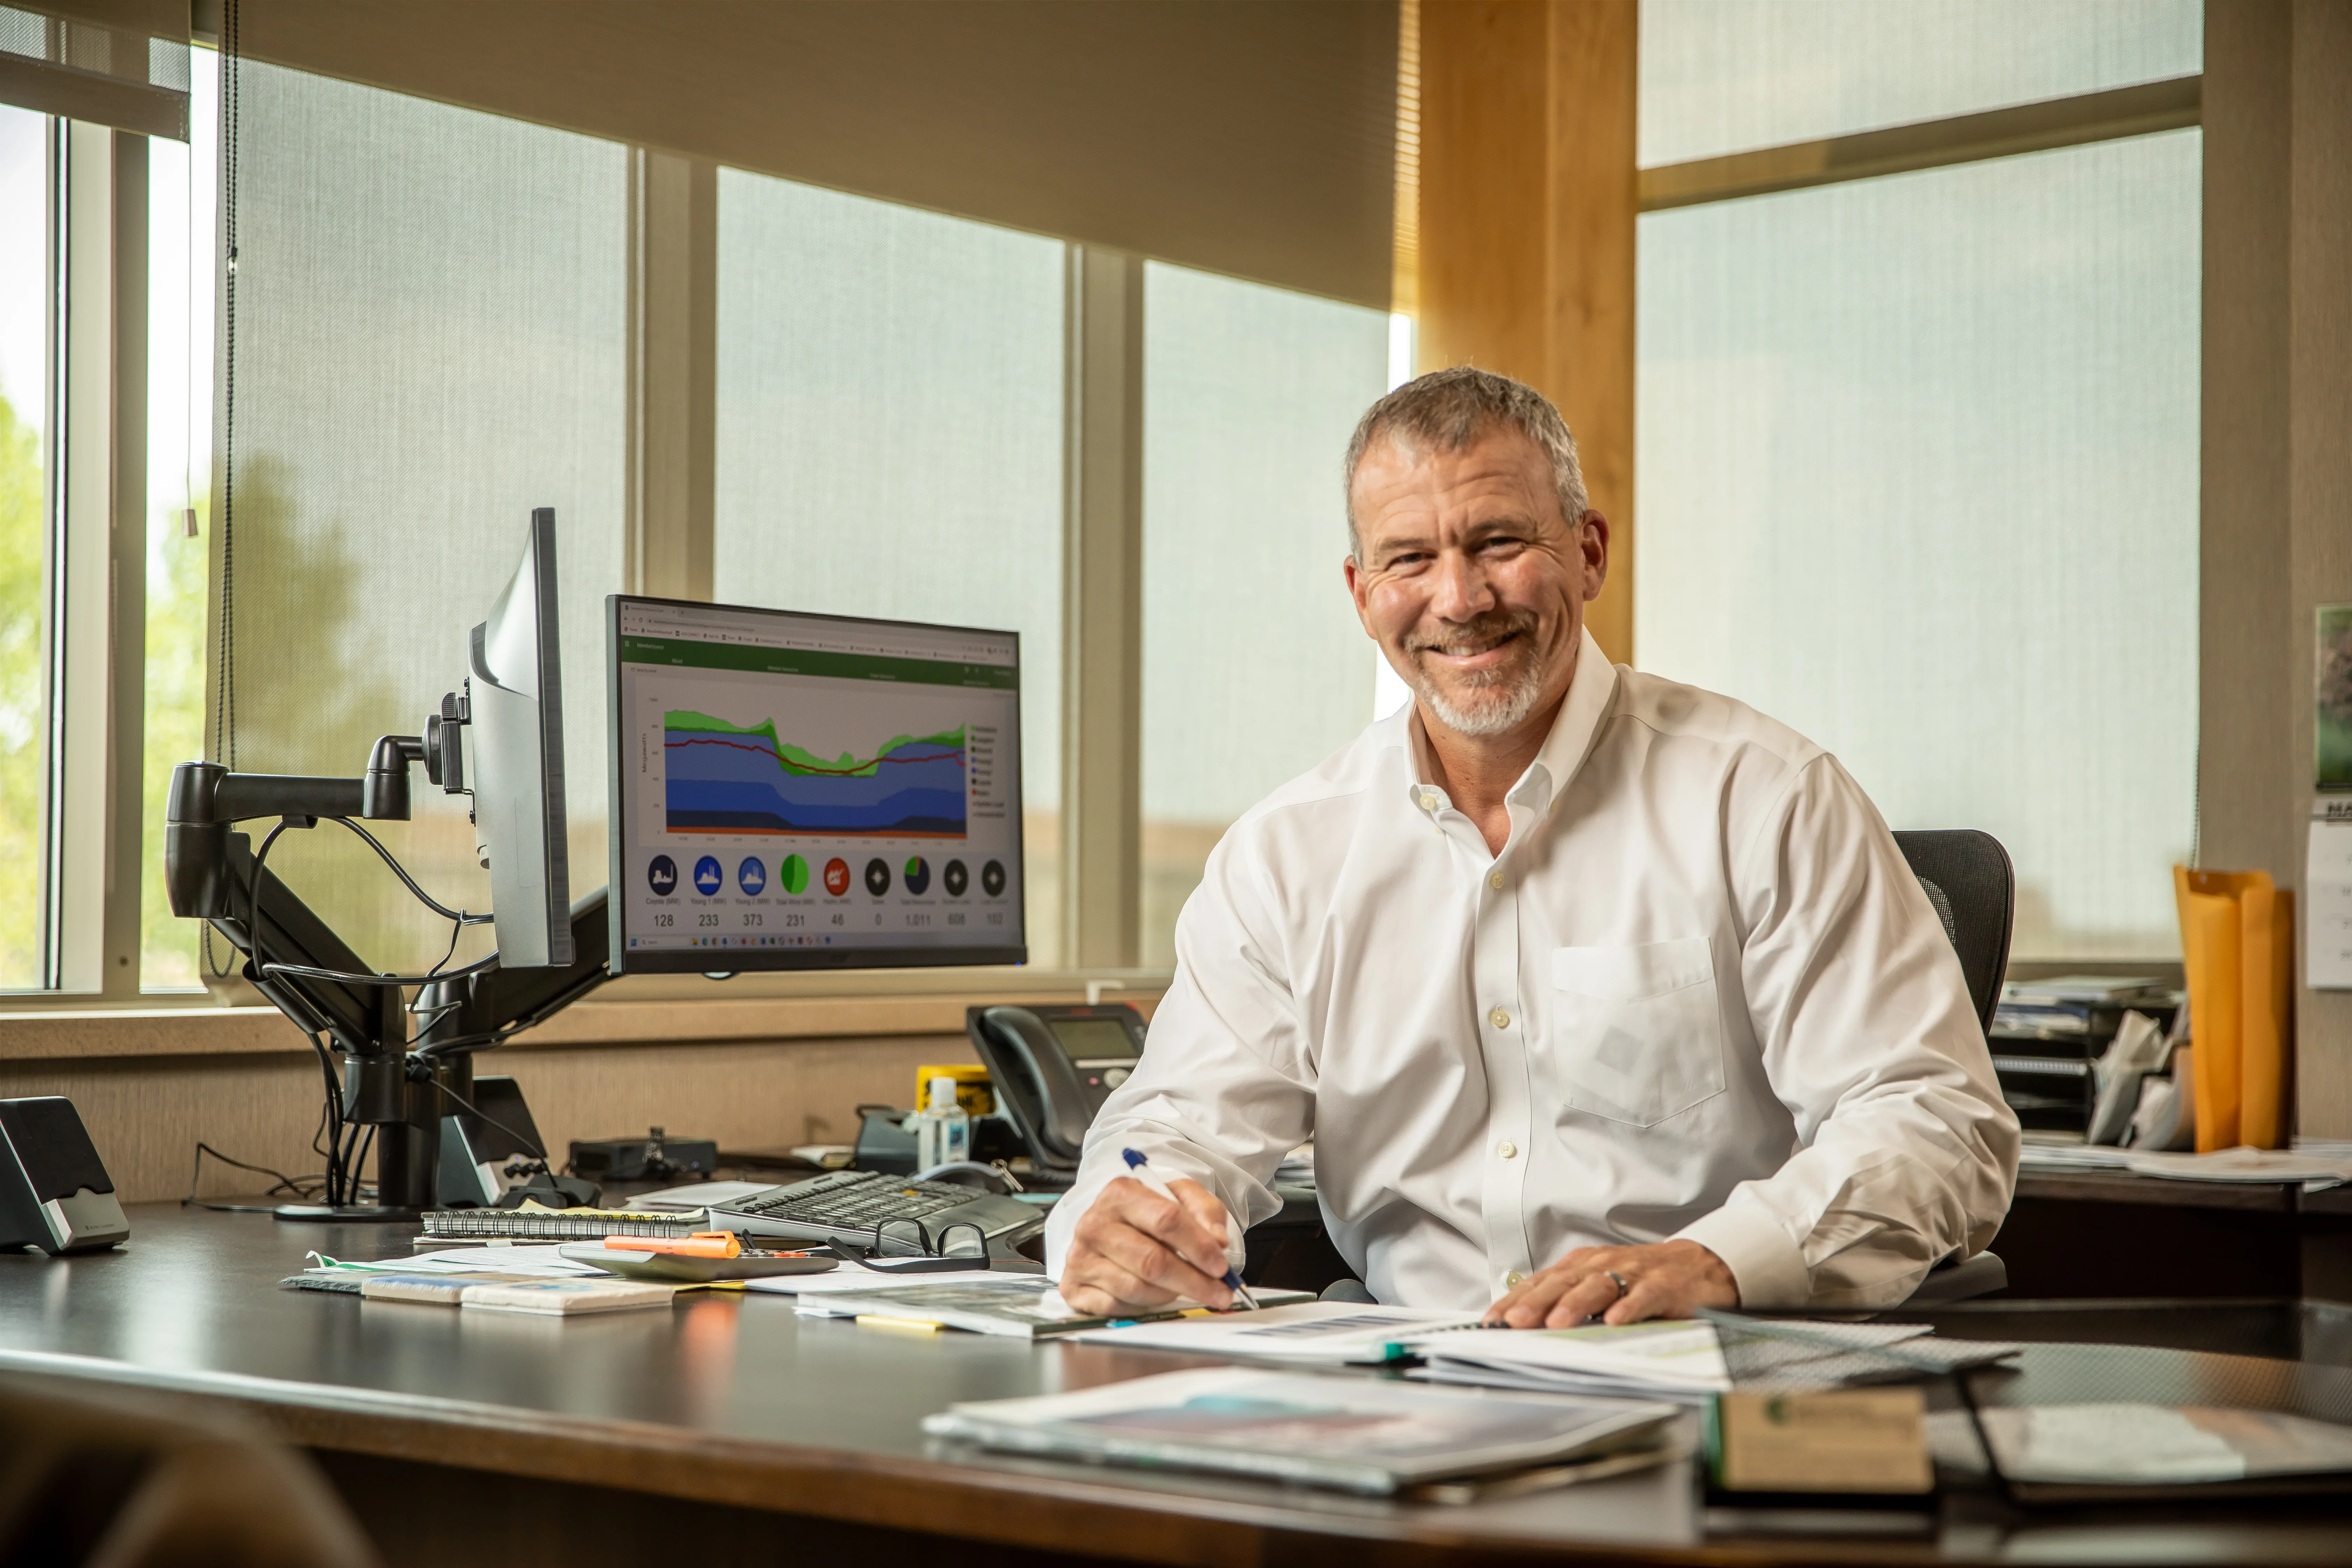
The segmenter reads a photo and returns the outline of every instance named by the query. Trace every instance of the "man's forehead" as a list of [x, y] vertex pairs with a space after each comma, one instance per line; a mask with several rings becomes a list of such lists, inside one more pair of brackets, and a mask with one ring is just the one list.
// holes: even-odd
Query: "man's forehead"
[[1532, 508], [1539, 518], [1557, 510], [1548, 464], [1537, 444], [1517, 431], [1505, 427], [1488, 430], [1459, 447], [1443, 447], [1401, 436], [1381, 440], [1368, 449], [1356, 472], [1355, 497], [1360, 524], [1369, 531], [1474, 521], [1500, 508], [1519, 513]]

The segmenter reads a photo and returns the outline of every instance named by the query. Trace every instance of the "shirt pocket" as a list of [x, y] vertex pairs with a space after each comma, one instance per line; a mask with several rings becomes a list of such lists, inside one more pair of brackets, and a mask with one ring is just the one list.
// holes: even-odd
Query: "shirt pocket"
[[1709, 943], [1704, 937], [1625, 946], [1559, 948], [1552, 954], [1555, 1023], [1549, 1032], [1559, 1094], [1568, 1107], [1617, 1121], [1646, 1127], [1679, 1114], [1724, 1090], [1723, 1034]]

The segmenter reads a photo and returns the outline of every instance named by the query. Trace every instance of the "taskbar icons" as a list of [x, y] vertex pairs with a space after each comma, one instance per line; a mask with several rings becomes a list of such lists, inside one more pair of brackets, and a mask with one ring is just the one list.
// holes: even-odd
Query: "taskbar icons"
[[[934, 871], [925, 856], [910, 856], [896, 873], [887, 859], [876, 856], [866, 860], [862, 874], [866, 893], [877, 899], [887, 896], [898, 879], [910, 896], [922, 897], [930, 890]], [[800, 854], [788, 854], [777, 863], [773, 879], [783, 895], [798, 897], [809, 890], [811, 864]], [[669, 855], [656, 853], [646, 863], [646, 886], [656, 898], [669, 898], [678, 890], [678, 866]], [[705, 854], [696, 860], [692, 873], [692, 888], [704, 898], [717, 897], [725, 888], [725, 869], [718, 856]], [[768, 889], [771, 873], [762, 858], [745, 856], [735, 868], [735, 883], [742, 894], [757, 899]], [[852, 871], [847, 860], [836, 856], [826, 860], [822, 871], [823, 890], [833, 899], [845, 897], [851, 889]], [[940, 885], [946, 897], [961, 900], [970, 889], [971, 873], [964, 860], [954, 858], [938, 870]], [[982, 864], [980, 888], [987, 898], [1002, 897], [1009, 882], [1003, 862], [992, 858]]]

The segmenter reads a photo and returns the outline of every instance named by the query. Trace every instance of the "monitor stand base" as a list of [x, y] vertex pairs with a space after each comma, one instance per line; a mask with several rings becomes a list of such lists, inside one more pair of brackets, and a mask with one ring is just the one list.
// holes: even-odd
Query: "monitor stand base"
[[394, 1223], [416, 1223], [422, 1216], [416, 1208], [376, 1205], [334, 1205], [289, 1204], [277, 1206], [272, 1213], [281, 1220], [348, 1224]]

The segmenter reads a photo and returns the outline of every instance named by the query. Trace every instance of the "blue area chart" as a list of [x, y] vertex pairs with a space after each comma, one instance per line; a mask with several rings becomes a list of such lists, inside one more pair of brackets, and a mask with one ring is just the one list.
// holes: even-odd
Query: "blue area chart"
[[674, 714], [665, 731], [667, 827], [669, 831], [911, 837], [963, 838], [967, 830], [966, 752], [959, 731], [953, 744], [940, 738], [898, 741], [873, 758], [844, 757], [836, 763], [815, 763], [798, 752], [787, 763], [768, 731], [684, 726]]

